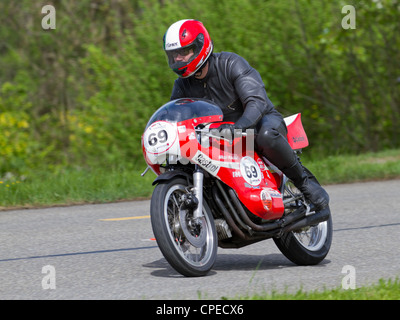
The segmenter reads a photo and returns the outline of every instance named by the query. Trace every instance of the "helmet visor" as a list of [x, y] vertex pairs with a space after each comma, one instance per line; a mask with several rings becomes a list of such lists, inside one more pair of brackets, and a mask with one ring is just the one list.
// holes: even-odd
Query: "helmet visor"
[[194, 45], [191, 45], [184, 47], [173, 50], [167, 50], [165, 51], [167, 55], [169, 66], [173, 69], [181, 68], [185, 66], [195, 59], [198, 53], [197, 51], [196, 53], [196, 46]]
[[165, 50], [168, 59], [169, 67], [176, 73], [180, 76], [188, 73], [193, 74], [200, 66], [198, 60], [196, 63], [196, 59], [200, 57], [199, 56], [204, 46], [204, 36], [201, 32], [193, 42], [188, 45], [187, 46], [171, 50]]

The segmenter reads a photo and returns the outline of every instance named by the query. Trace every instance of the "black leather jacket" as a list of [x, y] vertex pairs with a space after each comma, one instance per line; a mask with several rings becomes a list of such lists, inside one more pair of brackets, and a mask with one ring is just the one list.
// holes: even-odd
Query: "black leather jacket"
[[235, 127], [241, 129], [254, 128], [263, 116], [269, 114], [279, 114], [269, 99], [266, 93], [264, 84], [259, 73], [253, 68], [249, 64], [245, 59], [234, 53], [224, 52], [212, 54], [209, 59], [209, 69], [205, 78], [200, 80], [193, 76], [188, 78], [179, 78], [175, 81], [171, 96], [171, 100], [182, 98], [203, 98], [211, 100], [215, 103], [222, 109], [224, 116], [224, 121], [230, 121], [235, 122]]

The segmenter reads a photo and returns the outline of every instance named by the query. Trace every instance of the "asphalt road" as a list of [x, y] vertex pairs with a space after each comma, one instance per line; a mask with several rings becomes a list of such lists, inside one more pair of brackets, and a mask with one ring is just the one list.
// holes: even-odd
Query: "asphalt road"
[[379, 278], [394, 278], [400, 275], [400, 209], [397, 201], [400, 191], [400, 180], [328, 186], [333, 216], [334, 235], [331, 250], [325, 260], [317, 266], [301, 267], [294, 265], [281, 254], [271, 239], [240, 249], [219, 249], [217, 261], [209, 276], [200, 278], [185, 278], [174, 271], [166, 262], [154, 241], [149, 218], [149, 201], [129, 202], [109, 204], [8, 211], [0, 212], [0, 299], [217, 299], [273, 290], [290, 291], [328, 288], [341, 286], [343, 277], [353, 274], [356, 287], [376, 282]]

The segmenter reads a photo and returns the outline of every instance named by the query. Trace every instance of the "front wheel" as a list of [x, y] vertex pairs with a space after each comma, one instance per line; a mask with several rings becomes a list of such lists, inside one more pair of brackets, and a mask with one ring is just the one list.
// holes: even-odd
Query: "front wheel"
[[213, 218], [210, 210], [205, 201], [203, 201], [203, 217], [198, 221], [193, 220], [193, 210], [186, 209], [182, 206], [184, 195], [188, 193], [188, 189], [187, 180], [177, 177], [171, 180], [160, 182], [155, 188], [152, 195], [150, 211], [153, 231], [155, 237], [158, 245], [164, 257], [175, 270], [185, 276], [204, 276], [209, 272], [215, 263], [217, 250], [217, 236]]
[[320, 263], [325, 258], [329, 251], [331, 246], [333, 230], [332, 229], [332, 217], [330, 216], [328, 220], [320, 223], [317, 225], [304, 228], [298, 231], [289, 232], [278, 238], [274, 238], [274, 242], [283, 254], [290, 260], [296, 264], [301, 265], [314, 265]]

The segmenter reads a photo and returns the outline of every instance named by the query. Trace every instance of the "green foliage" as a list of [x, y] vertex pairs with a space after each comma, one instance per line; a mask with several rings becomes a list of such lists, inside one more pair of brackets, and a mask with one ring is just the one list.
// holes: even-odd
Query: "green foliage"
[[[259, 0], [183, 1], [171, 0], [93, 0], [49, 1], [56, 7], [56, 30], [42, 30], [41, 25], [43, 4], [37, 1], [24, 0], [18, 1], [5, 0], [0, 2], [0, 71], [0, 177], [6, 172], [20, 174], [40, 168], [56, 172], [62, 167], [131, 166], [142, 164], [140, 138], [148, 118], [159, 106], [168, 101], [175, 76], [168, 68], [162, 48], [162, 37], [168, 26], [179, 19], [196, 18], [207, 26], [215, 45], [215, 51], [233, 51], [243, 56], [260, 72], [271, 100], [284, 115], [300, 112], [311, 143], [310, 152], [317, 156], [366, 151], [376, 151], [400, 146], [400, 84], [396, 81], [400, 76], [400, 2], [396, 0], [368, 1], [370, 0], [332, 1], [287, 0], [283, 1]], [[356, 8], [356, 29], [345, 30], [341, 27], [342, 7], [350, 3]]]

